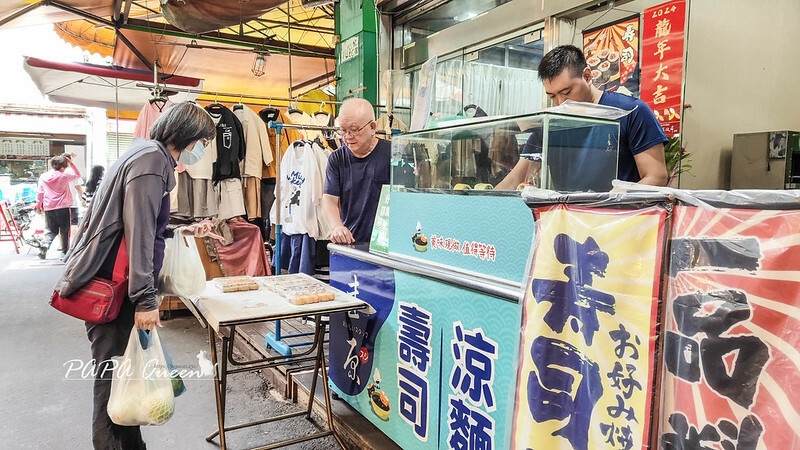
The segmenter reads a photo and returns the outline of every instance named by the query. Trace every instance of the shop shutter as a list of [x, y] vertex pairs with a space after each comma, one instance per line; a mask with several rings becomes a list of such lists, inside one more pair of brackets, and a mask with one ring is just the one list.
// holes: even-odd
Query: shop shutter
[[[134, 135], [130, 133], [116, 133], [110, 132], [106, 134], [107, 152], [107, 157], [108, 165], [110, 165], [118, 159], [121, 154], [128, 150], [134, 138]], [[117, 148], [117, 142], [119, 142], [118, 151]]]

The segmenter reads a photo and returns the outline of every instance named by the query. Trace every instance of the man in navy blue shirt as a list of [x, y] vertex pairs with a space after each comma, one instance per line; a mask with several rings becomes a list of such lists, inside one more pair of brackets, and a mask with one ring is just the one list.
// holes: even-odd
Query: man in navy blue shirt
[[382, 186], [389, 183], [391, 164], [391, 148], [390, 143], [375, 136], [377, 127], [372, 105], [364, 99], [353, 98], [343, 101], [338, 118], [344, 145], [331, 154], [328, 163], [322, 203], [325, 218], [332, 227], [331, 241], [338, 244], [349, 244], [355, 242], [369, 242]]
[[[544, 85], [546, 93], [556, 105], [561, 105], [566, 99], [615, 107], [632, 112], [620, 119], [619, 154], [617, 179], [657, 186], [665, 186], [668, 179], [665, 162], [664, 145], [667, 140], [662, 128], [649, 107], [642, 101], [623, 94], [599, 91], [592, 83], [592, 75], [581, 50], [571, 45], [564, 45], [551, 50], [542, 59], [538, 67], [538, 75]], [[521, 158], [520, 161], [504, 180], [495, 189], [514, 189], [523, 181], [531, 165], [531, 161]], [[593, 170], [590, 166], [584, 170]]]

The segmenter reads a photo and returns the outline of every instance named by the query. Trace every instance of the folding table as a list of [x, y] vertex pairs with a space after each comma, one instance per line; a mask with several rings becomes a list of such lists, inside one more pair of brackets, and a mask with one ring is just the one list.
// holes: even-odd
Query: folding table
[[[336, 296], [332, 301], [301, 305], [292, 304], [280, 295], [261, 286], [259, 290], [225, 293], [212, 280], [207, 282], [206, 290], [189, 305], [195, 307], [193, 312], [207, 324], [214, 374], [214, 379], [218, 426], [218, 430], [205, 439], [210, 442], [218, 435], [221, 449], [226, 449], [225, 433], [231, 431], [305, 415], [310, 420], [318, 376], [321, 369], [329, 430], [297, 438], [269, 444], [256, 449], [272, 449], [326, 436], [332, 435], [343, 449], [345, 448], [333, 425], [323, 346], [325, 327], [319, 316], [365, 308], [367, 304], [325, 284], [325, 288], [335, 292]], [[227, 427], [225, 421], [225, 405], [228, 374], [244, 372], [273, 367], [291, 362], [297, 362], [315, 361], [314, 374], [308, 404], [306, 410]], [[246, 361], [234, 361], [233, 352], [238, 326], [300, 317], [315, 316], [315, 329], [311, 347], [302, 353], [289, 356], [282, 355]], [[217, 337], [222, 339], [221, 358], [217, 358]], [[257, 280], [276, 277], [253, 277]], [[309, 276], [312, 281], [323, 284]]]

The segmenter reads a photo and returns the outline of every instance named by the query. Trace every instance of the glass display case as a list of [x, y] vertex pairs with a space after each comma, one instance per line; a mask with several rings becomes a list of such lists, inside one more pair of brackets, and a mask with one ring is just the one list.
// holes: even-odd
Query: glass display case
[[541, 112], [527, 115], [457, 120], [448, 121], [444, 127], [407, 133], [392, 137], [392, 190], [402, 189], [426, 192], [446, 190], [492, 190], [512, 174], [501, 186], [513, 190], [521, 183], [563, 192], [602, 192], [611, 190], [611, 181], [617, 177], [619, 122], [612, 120], [550, 112]]

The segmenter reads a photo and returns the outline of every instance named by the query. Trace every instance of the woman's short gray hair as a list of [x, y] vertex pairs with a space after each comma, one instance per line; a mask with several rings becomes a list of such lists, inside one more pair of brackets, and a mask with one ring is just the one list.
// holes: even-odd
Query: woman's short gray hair
[[209, 114], [200, 106], [191, 102], [183, 102], [174, 105], [167, 109], [156, 121], [151, 127], [149, 131], [151, 139], [158, 141], [167, 146], [172, 146], [175, 150], [182, 151], [192, 142], [202, 139], [213, 139], [216, 135], [216, 128]]

